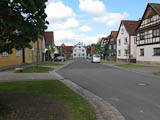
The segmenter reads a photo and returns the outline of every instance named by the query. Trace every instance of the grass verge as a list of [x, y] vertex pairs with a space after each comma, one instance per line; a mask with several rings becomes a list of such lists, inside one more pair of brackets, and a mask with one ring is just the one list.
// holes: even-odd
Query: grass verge
[[46, 67], [34, 66], [33, 67], [29, 67], [24, 69], [23, 72], [24, 73], [46, 73], [54, 69], [52, 68]]
[[104, 64], [116, 64], [116, 62], [112, 61], [103, 61], [102, 59], [101, 63]]
[[160, 72], [156, 72], [152, 74], [155, 74], [153, 75], [160, 76]]
[[51, 62], [44, 62], [46, 63], [42, 63], [39, 65], [46, 66], [63, 66], [64, 64], [63, 63]]
[[[5, 93], [28, 93], [40, 95], [47, 96], [55, 99], [64, 104], [69, 110], [70, 116], [70, 120], [96, 120], [96, 115], [91, 108], [90, 104], [80, 96], [75, 93], [69, 88], [67, 87], [62, 83], [56, 80], [46, 80], [44, 81], [38, 81], [20, 82], [14, 82], [0, 83], [0, 92]], [[26, 103], [27, 105], [27, 100]]]
[[115, 66], [121, 67], [124, 68], [138, 68], [151, 67], [151, 66], [140, 65], [136, 64], [116, 64]]

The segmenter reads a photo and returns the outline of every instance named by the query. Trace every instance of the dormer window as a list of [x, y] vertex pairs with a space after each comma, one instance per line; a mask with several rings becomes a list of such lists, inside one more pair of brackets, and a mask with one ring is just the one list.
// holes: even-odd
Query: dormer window
[[121, 34], [124, 34], [124, 29], [121, 29]]

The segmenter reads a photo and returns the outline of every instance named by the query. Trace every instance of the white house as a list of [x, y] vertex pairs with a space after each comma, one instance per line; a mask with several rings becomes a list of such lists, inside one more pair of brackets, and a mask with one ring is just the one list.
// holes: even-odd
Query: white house
[[136, 61], [136, 29], [139, 24], [140, 21], [136, 21], [122, 20], [120, 25], [119, 30], [117, 37], [117, 61], [124, 62], [129, 62], [127, 61], [134, 62]]
[[160, 4], [149, 3], [144, 13], [140, 24], [137, 29], [137, 62], [141, 63], [154, 64], [160, 64]]
[[78, 44], [74, 46], [73, 51], [73, 58], [86, 58], [87, 56], [87, 54], [85, 46], [83, 45], [84, 44], [79, 42]]

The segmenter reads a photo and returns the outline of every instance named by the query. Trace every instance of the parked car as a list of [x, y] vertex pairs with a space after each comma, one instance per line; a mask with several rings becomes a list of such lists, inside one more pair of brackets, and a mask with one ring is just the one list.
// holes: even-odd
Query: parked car
[[66, 58], [63, 56], [59, 56], [55, 58], [55, 61], [63, 61], [61, 62], [66, 61]]
[[101, 61], [101, 56], [99, 54], [96, 54], [92, 55], [92, 57], [91, 62], [94, 63], [100, 63]]

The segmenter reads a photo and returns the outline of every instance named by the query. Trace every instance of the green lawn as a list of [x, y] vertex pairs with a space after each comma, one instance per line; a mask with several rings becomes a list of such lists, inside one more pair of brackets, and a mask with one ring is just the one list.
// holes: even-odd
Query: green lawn
[[54, 69], [52, 68], [47, 67], [43, 67], [37, 66], [39, 67], [36, 66], [32, 66], [34, 67], [29, 67], [24, 69], [23, 72], [24, 73], [44, 73], [45, 71], [45, 73], [50, 71]]
[[64, 64], [63, 63], [51, 62], [44, 62], [46, 63], [42, 63], [39, 65], [46, 66], [63, 66]]
[[116, 64], [116, 66], [124, 68], [139, 68], [148, 67], [152, 67], [150, 66], [141, 65], [135, 64]]
[[[20, 82], [12, 82], [0, 83], [0, 92], [3, 93], [28, 93], [40, 95], [47, 96], [55, 99], [64, 104], [69, 110], [70, 116], [70, 120], [96, 120], [96, 115], [91, 108], [90, 104], [80, 96], [75, 93], [69, 88], [67, 87], [62, 83], [56, 80], [46, 80], [44, 81], [38, 81]], [[26, 103], [27, 105], [27, 100]]]
[[152, 73], [155, 75], [160, 76], [160, 72], [154, 72], [156, 73]]

